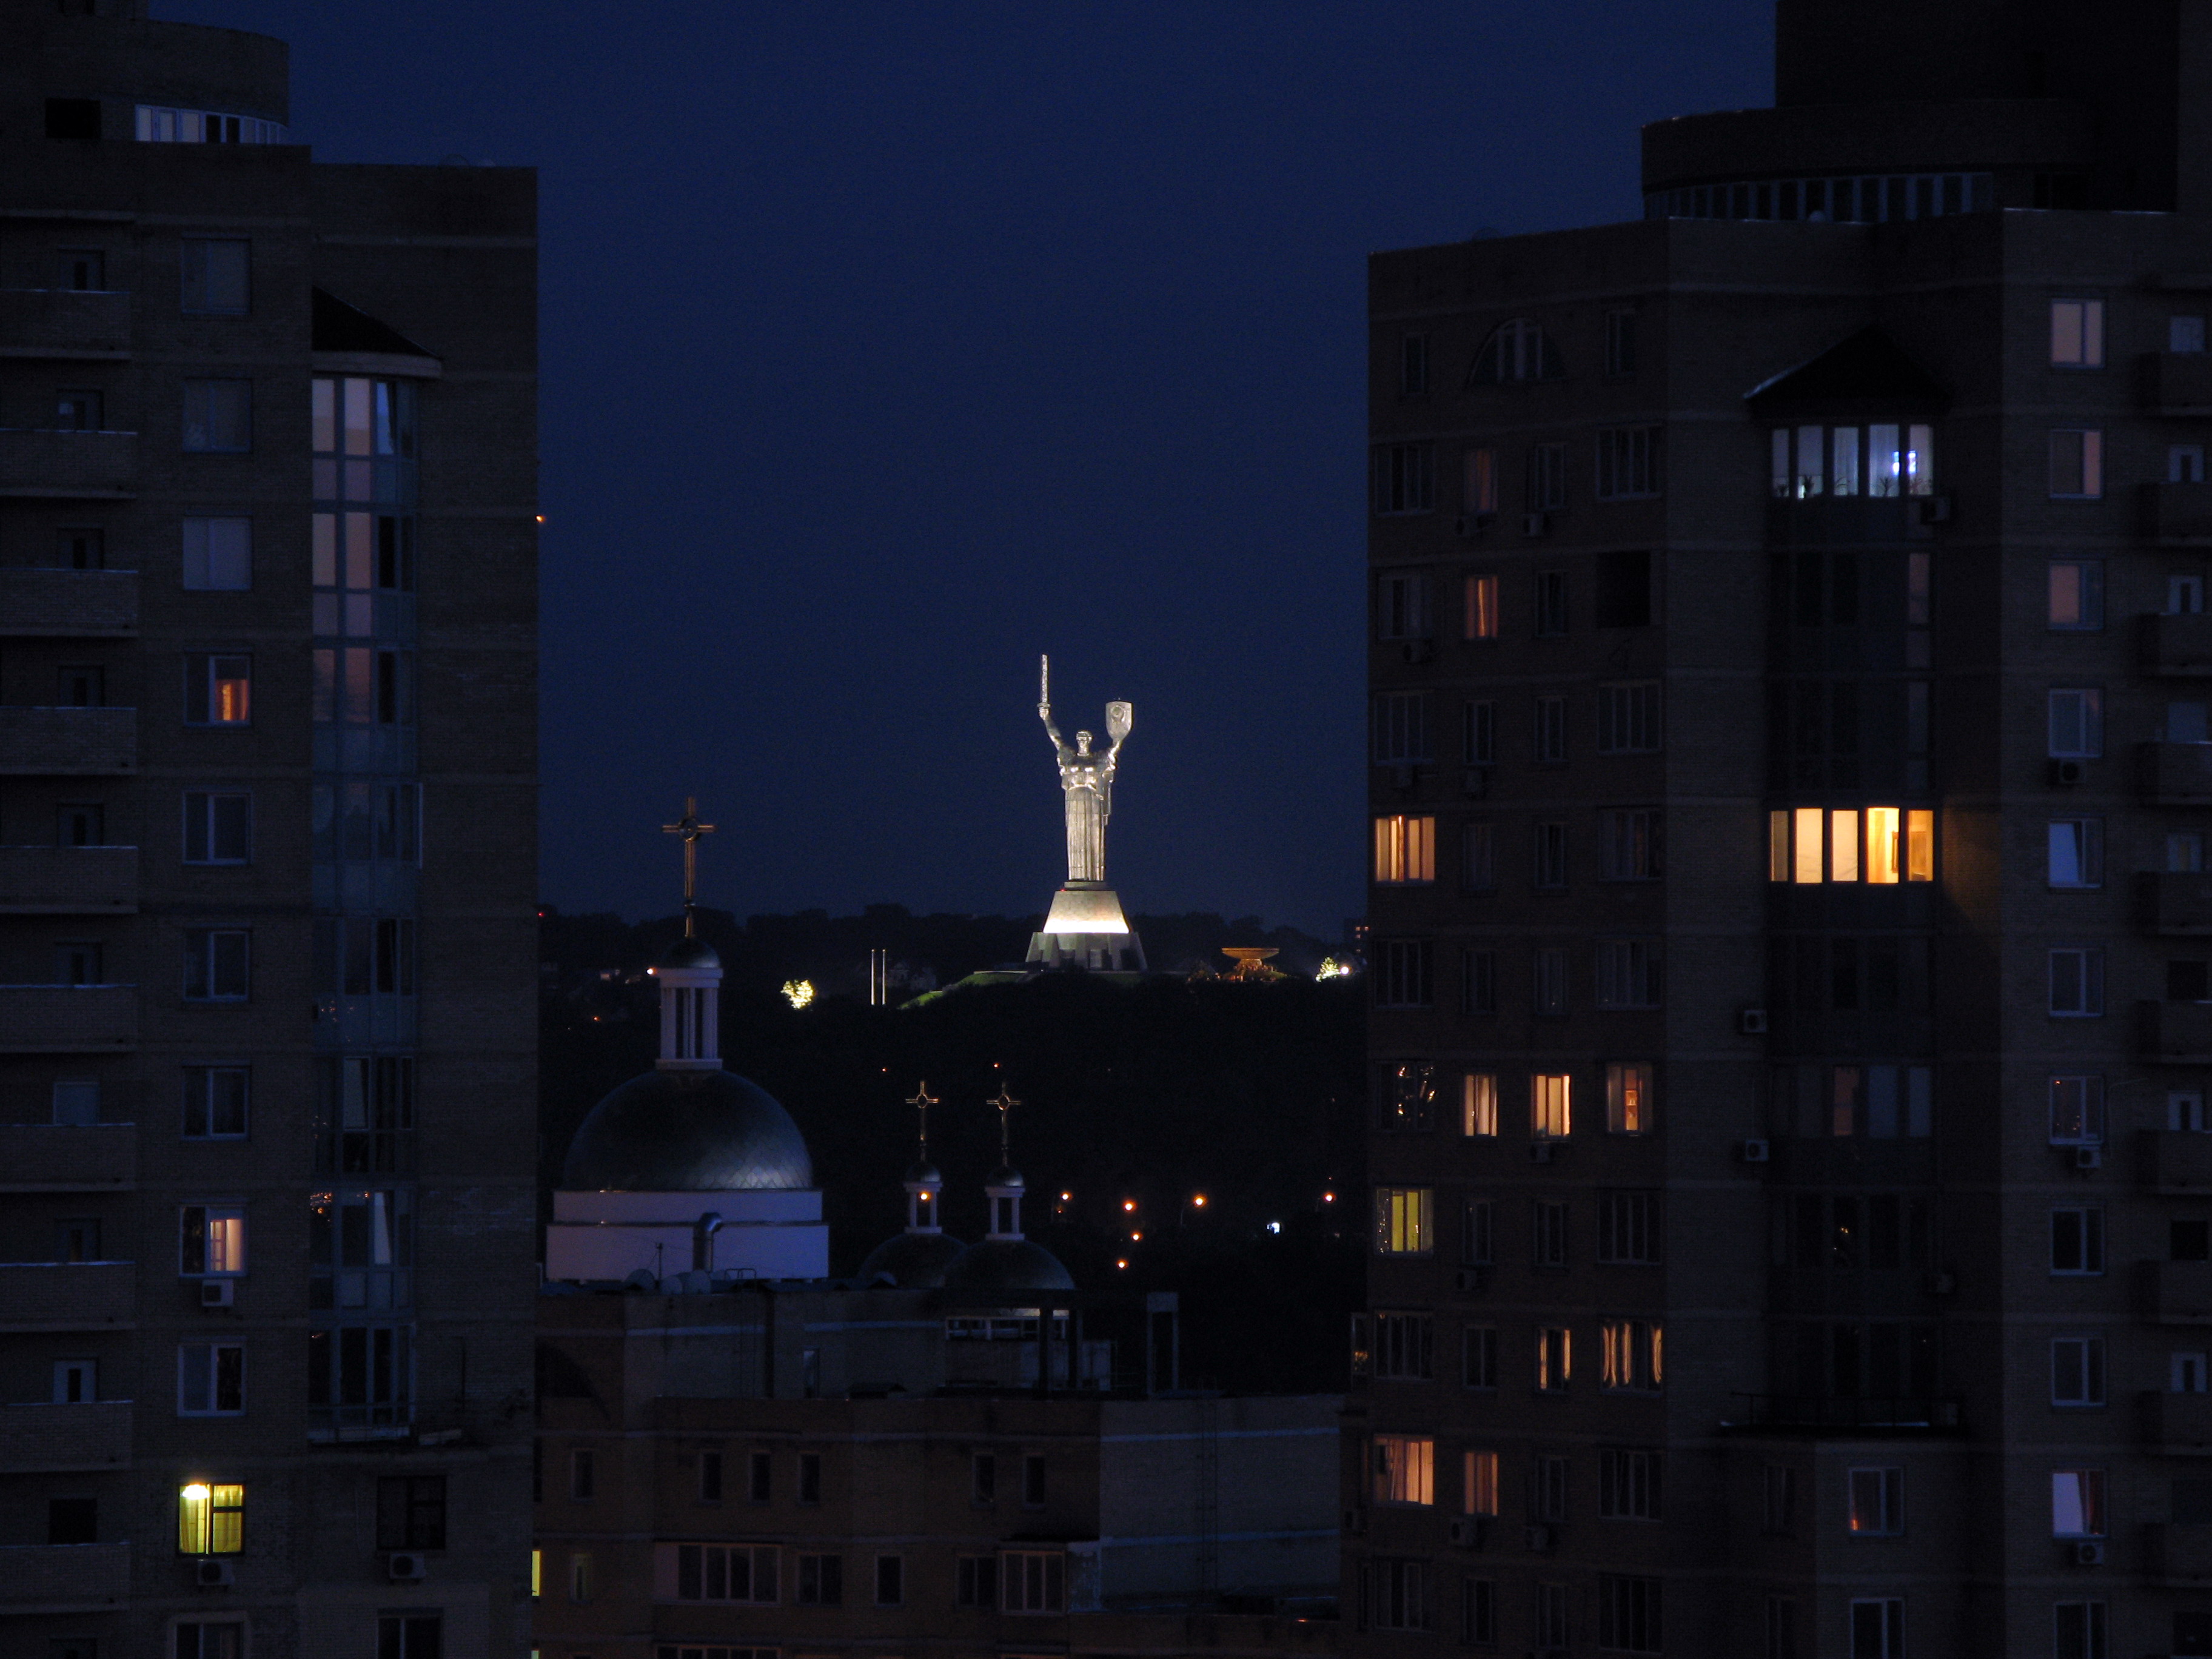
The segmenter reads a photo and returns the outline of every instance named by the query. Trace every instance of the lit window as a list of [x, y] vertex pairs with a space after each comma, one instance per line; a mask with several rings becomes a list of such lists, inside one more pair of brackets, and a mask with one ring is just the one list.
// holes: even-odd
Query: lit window
[[1531, 1078], [1531, 1133], [1539, 1139], [1564, 1138], [1570, 1134], [1571, 1124], [1571, 1075], [1537, 1073]]
[[1426, 884], [1435, 880], [1436, 819], [1432, 817], [1413, 817], [1400, 814], [1374, 819], [1374, 878], [1378, 884]]
[[1863, 809], [1781, 808], [1769, 812], [1769, 879], [1808, 884], [1828, 881], [1884, 884], [1933, 880], [1936, 845], [1933, 810], [1878, 806]]
[[189, 725], [241, 725], [250, 722], [252, 709], [252, 659], [248, 655], [191, 653], [185, 656], [185, 722]]
[[1655, 1392], [1663, 1383], [1663, 1331], [1659, 1322], [1638, 1320], [1607, 1320], [1601, 1322], [1602, 1389], [1617, 1392]]
[[1571, 1332], [1565, 1327], [1540, 1328], [1536, 1332], [1534, 1388], [1542, 1392], [1564, 1392], [1570, 1386], [1571, 1354]]
[[1434, 1500], [1434, 1441], [1430, 1439], [1395, 1435], [1378, 1435], [1373, 1442], [1373, 1499], [1376, 1503], [1399, 1505], [1431, 1505]]
[[2051, 561], [2048, 568], [2047, 628], [2054, 631], [2094, 631], [2101, 629], [2104, 622], [2104, 568], [2102, 560], [2076, 560]]
[[2096, 1538], [2106, 1535], [2104, 1471], [2092, 1469], [2054, 1471], [2051, 1476], [2051, 1534], [2056, 1538]]
[[188, 1205], [180, 1211], [180, 1275], [186, 1277], [224, 1277], [241, 1275], [246, 1270], [246, 1218], [241, 1209]]
[[1378, 1186], [1375, 1190], [1376, 1252], [1384, 1255], [1429, 1254], [1433, 1249], [1434, 1189]]
[[1498, 1079], [1493, 1073], [1468, 1073], [1463, 1076], [1462, 1099], [1462, 1133], [1467, 1136], [1495, 1137], [1498, 1133]]
[[2103, 496], [2102, 463], [2102, 433], [2100, 429], [2054, 429], [2049, 433], [2049, 465], [2048, 494], [2054, 499], [2095, 499]]
[[238, 1554], [243, 1550], [244, 1489], [242, 1485], [215, 1485], [196, 1482], [183, 1486], [179, 1493], [179, 1549], [181, 1553], [198, 1556]]
[[1468, 641], [1497, 639], [1499, 635], [1498, 583], [1496, 575], [1468, 575], [1464, 580], [1463, 637]]
[[1647, 1062], [1631, 1063], [1609, 1063], [1607, 1068], [1607, 1127], [1609, 1133], [1622, 1134], [1648, 1133], [1652, 1127], [1652, 1066]]
[[1848, 1474], [1848, 1530], [1854, 1535], [1893, 1535], [1903, 1533], [1903, 1469], [1896, 1467], [1851, 1468]]
[[1495, 1451], [1469, 1450], [1463, 1453], [1462, 1511], [1469, 1516], [1495, 1516], [1498, 1512], [1498, 1455]]
[[2102, 300], [2067, 299], [2051, 302], [2051, 362], [2053, 367], [2087, 368], [2102, 368], [2105, 361], [2105, 307]]

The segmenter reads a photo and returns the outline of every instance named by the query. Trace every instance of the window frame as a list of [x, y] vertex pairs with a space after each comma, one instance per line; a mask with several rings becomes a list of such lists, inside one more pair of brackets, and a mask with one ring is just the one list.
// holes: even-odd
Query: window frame
[[2103, 428], [2063, 427], [2049, 428], [2047, 495], [2053, 501], [2082, 501], [2103, 500], [2105, 496]]

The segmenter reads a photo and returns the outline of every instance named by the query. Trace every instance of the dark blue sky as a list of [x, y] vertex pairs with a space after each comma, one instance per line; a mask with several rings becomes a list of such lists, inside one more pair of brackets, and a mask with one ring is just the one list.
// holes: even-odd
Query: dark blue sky
[[541, 169], [543, 344], [543, 895], [565, 908], [664, 914], [677, 897], [673, 848], [653, 831], [693, 789], [714, 822], [702, 898], [742, 913], [871, 902], [1016, 914], [1040, 908], [1062, 873], [1056, 777], [1034, 709], [1036, 656], [1049, 650], [1062, 728], [1098, 724], [1108, 697], [1133, 701], [1108, 872], [1133, 909], [1212, 908], [1332, 931], [1362, 905], [1364, 266], [1369, 251], [1633, 216], [1639, 122], [1770, 98], [1770, 1], [1340, 3], [768, 4], [682, 0], [624, 7], [513, 0], [302, 6], [274, 0], [165, 0], [159, 15], [270, 32], [293, 42], [295, 132], [327, 161], [434, 161], [453, 155]]

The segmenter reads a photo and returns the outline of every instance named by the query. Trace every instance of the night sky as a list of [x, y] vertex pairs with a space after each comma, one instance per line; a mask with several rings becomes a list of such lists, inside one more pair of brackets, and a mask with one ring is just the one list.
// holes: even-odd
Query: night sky
[[543, 896], [564, 908], [665, 914], [678, 898], [674, 846], [655, 832], [693, 790], [720, 830], [705, 855], [702, 900], [742, 914], [891, 901], [921, 910], [1038, 911], [1063, 872], [1056, 775], [1034, 708], [1037, 655], [1051, 652], [1061, 729], [1100, 728], [1109, 697], [1135, 703], [1109, 843], [1109, 874], [1131, 908], [1253, 914], [1334, 934], [1362, 905], [1364, 267], [1370, 251], [1634, 217], [1638, 123], [1770, 100], [1771, 0], [1443, 3], [793, 4], [409, 0], [310, 7], [270, 0], [157, 0], [157, 15], [277, 33], [293, 43], [293, 131], [325, 161], [527, 164], [540, 168], [543, 353]]

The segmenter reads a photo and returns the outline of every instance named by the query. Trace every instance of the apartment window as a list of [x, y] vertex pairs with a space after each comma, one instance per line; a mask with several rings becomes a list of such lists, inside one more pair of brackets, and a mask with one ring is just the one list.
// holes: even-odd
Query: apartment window
[[2060, 1407], [2093, 1407], [2105, 1405], [2106, 1395], [2104, 1340], [2100, 1336], [2083, 1335], [2057, 1338], [2051, 1342], [2051, 1403]]
[[183, 448], [189, 453], [247, 453], [252, 449], [252, 383], [243, 379], [186, 380], [183, 384]]
[[2051, 1477], [2051, 1535], [2056, 1538], [2101, 1538], [2107, 1534], [2105, 1500], [2105, 1474], [2097, 1468], [2054, 1471]]
[[803, 1452], [797, 1456], [796, 1501], [802, 1504], [818, 1504], [822, 1500], [822, 1458], [820, 1453]]
[[1537, 571], [1534, 580], [1534, 632], [1537, 637], [1564, 637], [1569, 630], [1567, 573], [1560, 570]]
[[1546, 1650], [1565, 1650], [1571, 1641], [1569, 1586], [1555, 1583], [1540, 1583], [1535, 1586], [1534, 1620], [1538, 1646]]
[[1498, 1331], [1492, 1326], [1468, 1326], [1462, 1332], [1462, 1386], [1468, 1389], [1493, 1390], [1498, 1387]]
[[407, 726], [415, 724], [416, 658], [411, 651], [346, 647], [313, 651], [313, 716], [317, 723]]
[[1662, 1581], [1656, 1578], [1600, 1574], [1597, 1580], [1598, 1620], [1598, 1647], [1606, 1650], [1644, 1654], [1661, 1652]]
[[2102, 431], [2096, 429], [2055, 429], [2049, 434], [2049, 494], [2052, 499], [2095, 499], [2103, 496], [2102, 456]]
[[1762, 1531], [1768, 1536], [1786, 1537], [1795, 1534], [1796, 1470], [1789, 1465], [1768, 1463], [1762, 1466]]
[[2063, 299], [2051, 302], [2051, 364], [2057, 368], [2095, 368], [2105, 366], [2105, 307], [2102, 300]]
[[97, 1384], [98, 1363], [92, 1359], [64, 1359], [55, 1361], [52, 1372], [52, 1403], [68, 1405], [94, 1403], [99, 1397]]
[[1047, 1492], [1047, 1461], [1042, 1455], [1025, 1455], [1023, 1460], [1023, 1504], [1028, 1508], [1041, 1508], [1045, 1504]]
[[2101, 690], [2098, 688], [2054, 689], [2048, 693], [2048, 753], [2055, 758], [2094, 758], [2102, 757], [2102, 726]]
[[63, 432], [96, 432], [104, 429], [103, 395], [99, 391], [88, 389], [62, 389], [56, 393], [54, 427]]
[[896, 1554], [878, 1554], [875, 1559], [874, 1603], [880, 1607], [895, 1607], [903, 1605], [903, 1556]]
[[1538, 1139], [1565, 1138], [1571, 1130], [1571, 1079], [1570, 1073], [1535, 1073], [1531, 1078], [1531, 1133]]
[[1374, 1189], [1375, 1249], [1379, 1255], [1426, 1255], [1432, 1251], [1435, 1199], [1433, 1189], [1401, 1187], [1378, 1187]]
[[1618, 1134], [1642, 1134], [1650, 1133], [1655, 1125], [1652, 1090], [1654, 1069], [1650, 1062], [1611, 1062], [1607, 1066], [1607, 1104], [1608, 1133]]
[[994, 1556], [969, 1556], [956, 1557], [956, 1606], [972, 1607], [994, 1607], [998, 1601], [998, 1559]]
[[1498, 1091], [1496, 1073], [1464, 1073], [1462, 1079], [1462, 1131], [1464, 1135], [1493, 1137], [1498, 1133]]
[[2049, 951], [2049, 1012], [2053, 1017], [2088, 1018], [2102, 1016], [2104, 952], [2100, 948], [2068, 947]]
[[1501, 627], [1498, 576], [1493, 574], [1468, 575], [1464, 580], [1463, 618], [1463, 638], [1468, 641], [1492, 640], [1500, 637]]
[[314, 932], [317, 989], [328, 998], [415, 994], [415, 923], [411, 919], [353, 917], [317, 921]]
[[447, 1547], [447, 1478], [443, 1475], [380, 1476], [378, 1480], [377, 1536], [378, 1550], [441, 1551]]
[[186, 518], [182, 520], [182, 586], [192, 591], [246, 591], [252, 587], [252, 520], [246, 518]]
[[181, 309], [187, 313], [243, 315], [250, 310], [250, 242], [241, 239], [185, 238], [181, 246]]
[[1534, 700], [1534, 717], [1532, 758], [1539, 765], [1561, 765], [1567, 761], [1567, 700], [1562, 696], [1540, 696]]
[[1434, 1503], [1433, 1474], [1434, 1442], [1430, 1439], [1396, 1435], [1377, 1435], [1372, 1442], [1372, 1500], [1379, 1504], [1427, 1506]]
[[1526, 507], [1529, 512], [1545, 512], [1563, 509], [1566, 504], [1566, 446], [1559, 443], [1546, 443], [1532, 446], [1527, 456]]
[[1615, 550], [1597, 555], [1595, 593], [1593, 610], [1593, 625], [1601, 629], [1649, 627], [1653, 618], [1651, 554], [1647, 550]]
[[1899, 1598], [1854, 1599], [1849, 1605], [1851, 1659], [1905, 1659], [1904, 1624], [1904, 1601]]
[[578, 1502], [592, 1501], [596, 1496], [596, 1474], [595, 1454], [591, 1449], [574, 1449], [570, 1454], [570, 1498]]
[[1431, 940], [1382, 940], [1377, 945], [1373, 977], [1376, 1007], [1433, 1007], [1433, 944]]
[[2051, 1273], [2055, 1276], [2099, 1276], [2105, 1272], [2104, 1214], [2101, 1207], [2092, 1206], [2056, 1207], [2050, 1212], [2051, 1237]]
[[53, 1084], [50, 1099], [50, 1122], [58, 1127], [91, 1127], [100, 1121], [100, 1085], [96, 1079], [59, 1079]]
[[1378, 884], [1395, 885], [1432, 883], [1435, 878], [1436, 819], [1432, 817], [1396, 814], [1376, 817], [1373, 822], [1374, 879]]
[[2206, 319], [2203, 315], [2177, 315], [2169, 317], [2167, 350], [2176, 353], [2197, 353], [2206, 349]]
[[1488, 821], [1476, 820], [1464, 824], [1462, 833], [1462, 883], [1463, 890], [1472, 893], [1490, 891], [1496, 886], [1496, 828]]
[[1801, 1659], [1797, 1639], [1796, 1603], [1793, 1598], [1768, 1596], [1765, 1603], [1765, 1659]]
[[1662, 1259], [1661, 1198], [1655, 1191], [1603, 1191], [1599, 1196], [1597, 1260], [1603, 1263], [1630, 1265], [1657, 1265]]
[[1065, 1553], [1060, 1551], [1007, 1551], [1001, 1553], [1001, 1609], [1010, 1613], [1058, 1613], [1064, 1609]]
[[748, 1502], [763, 1504], [772, 1500], [773, 1489], [771, 1454], [764, 1451], [755, 1451], [748, 1454], [748, 1477], [747, 1493]]
[[1663, 1385], [1663, 1330], [1660, 1322], [1640, 1320], [1610, 1319], [1601, 1322], [1601, 1387], [1607, 1391], [1647, 1393], [1657, 1392]]
[[1469, 373], [1469, 386], [1561, 378], [1565, 374], [1563, 360], [1551, 337], [1532, 319], [1513, 319], [1501, 324], [1486, 337]]
[[241, 1208], [187, 1205], [180, 1209], [179, 1276], [215, 1278], [242, 1276], [246, 1270], [246, 1217]]
[[1378, 447], [1373, 453], [1371, 478], [1372, 511], [1379, 516], [1426, 513], [1433, 507], [1434, 447], [1425, 444], [1404, 444]]
[[177, 1413], [180, 1416], [239, 1415], [244, 1412], [245, 1346], [237, 1343], [191, 1343], [179, 1346]]
[[1460, 1260], [1463, 1266], [1489, 1266], [1494, 1262], [1495, 1206], [1492, 1200], [1470, 1199], [1463, 1206]]
[[1904, 1528], [1903, 1469], [1894, 1467], [1850, 1468], [1847, 1477], [1848, 1508], [1847, 1524], [1850, 1533], [1857, 1536], [1902, 1534]]
[[1769, 879], [1806, 884], [1863, 881], [1879, 884], [1933, 880], [1936, 845], [1933, 810], [1871, 806], [1862, 809], [1796, 808], [1773, 811], [1769, 813]]
[[1498, 1009], [1497, 955], [1493, 950], [1469, 948], [1462, 951], [1462, 1013], [1469, 1016], [1494, 1014]]
[[1596, 945], [1596, 1004], [1601, 1009], [1626, 1010], [1657, 1008], [1662, 1003], [1662, 961], [1660, 943], [1654, 940], [1600, 939]]
[[1418, 1632], [1429, 1628], [1427, 1565], [1419, 1560], [1371, 1558], [1365, 1563], [1361, 1576], [1365, 1625], [1377, 1630]]
[[702, 1503], [718, 1504], [722, 1501], [725, 1468], [723, 1454], [719, 1450], [702, 1450], [698, 1456], [698, 1498]]
[[85, 987], [105, 983], [102, 945], [96, 941], [59, 941], [54, 947], [54, 982], [64, 986]]
[[1545, 1018], [1565, 1018], [1570, 1012], [1568, 983], [1569, 964], [1568, 951], [1563, 947], [1542, 947], [1534, 951], [1533, 963], [1532, 1012]]
[[1486, 447], [1467, 450], [1463, 458], [1462, 511], [1474, 515], [1493, 515], [1498, 511], [1498, 452]]
[[[193, 1620], [174, 1624], [174, 1659], [245, 1659], [246, 1624], [242, 1620]], [[73, 1659], [96, 1659], [95, 1650], [88, 1642], [81, 1654]], [[52, 1659], [64, 1659], [64, 1655], [55, 1654]]]
[[2096, 818], [2051, 820], [2048, 826], [2047, 883], [2051, 888], [2090, 889], [2101, 887], [2103, 881], [2103, 820]]
[[1373, 700], [1372, 755], [1376, 764], [1395, 765], [1426, 762], [1431, 758], [1427, 716], [1428, 697], [1424, 692], [1380, 693]]
[[1384, 641], [1426, 639], [1430, 636], [1429, 579], [1425, 574], [1400, 572], [1386, 574], [1377, 580], [1377, 637]]
[[2200, 484], [2205, 482], [2205, 454], [2203, 444], [2183, 444], [2168, 446], [2166, 479], [2167, 483]]
[[1539, 1392], [1565, 1392], [1570, 1385], [1571, 1350], [1570, 1331], [1565, 1327], [1541, 1327], [1536, 1330], [1534, 1387]]
[[1597, 434], [1595, 495], [1601, 501], [1656, 496], [1661, 493], [1661, 465], [1663, 445], [1663, 428], [1655, 425], [1601, 428]]
[[57, 251], [53, 270], [53, 286], [67, 292], [105, 291], [105, 255], [102, 250], [63, 249]]
[[1534, 826], [1534, 859], [1532, 884], [1540, 890], [1564, 890], [1568, 884], [1567, 860], [1567, 825], [1558, 823], [1540, 823]]
[[1435, 1093], [1434, 1066], [1428, 1061], [1407, 1060], [1389, 1067], [1383, 1076], [1383, 1091], [1376, 1103], [1376, 1127], [1382, 1132], [1426, 1132], [1433, 1127]]
[[252, 796], [246, 793], [186, 792], [183, 798], [183, 861], [187, 864], [242, 865], [251, 862]]
[[971, 1455], [971, 1502], [977, 1506], [988, 1506], [995, 1502], [996, 1483], [996, 1457], [990, 1454]]
[[2048, 568], [2047, 626], [2053, 631], [2097, 631], [2104, 626], [2104, 568], [2102, 561], [2074, 559], [2051, 562]]
[[1496, 728], [1496, 704], [1489, 700], [1473, 700], [1465, 703], [1463, 726], [1463, 759], [1468, 765], [1492, 765], [1497, 758]]
[[1637, 371], [1637, 313], [1632, 310], [1615, 310], [1606, 313], [1605, 323], [1604, 372], [1607, 378], [1623, 378], [1633, 376]]
[[417, 784], [356, 780], [339, 784], [318, 784], [312, 787], [313, 856], [316, 863], [376, 860], [419, 865], [421, 854], [421, 789]]
[[382, 1324], [312, 1329], [308, 1333], [307, 1398], [311, 1438], [327, 1440], [345, 1431], [402, 1431], [412, 1419], [412, 1326]]
[[1374, 1376], [1385, 1380], [1432, 1380], [1434, 1374], [1432, 1354], [1432, 1319], [1426, 1314], [1378, 1312], [1374, 1318]]
[[213, 1484], [193, 1481], [181, 1487], [178, 1495], [179, 1553], [196, 1556], [228, 1555], [242, 1553], [245, 1505], [244, 1486], [238, 1484]]
[[1604, 809], [1599, 812], [1600, 850], [1600, 879], [1611, 881], [1651, 881], [1662, 878], [1662, 813], [1657, 808]]
[[186, 929], [185, 935], [184, 998], [194, 1001], [243, 1001], [249, 996], [249, 931], [242, 929]]
[[1567, 1457], [1540, 1455], [1534, 1459], [1528, 1502], [1534, 1519], [1553, 1524], [1563, 1523], [1568, 1518], [1571, 1465]]
[[1875, 422], [1866, 427], [1863, 453], [1859, 426], [1828, 428], [1816, 425], [1778, 428], [1771, 433], [1771, 490], [1778, 499], [1813, 499], [1825, 495], [1885, 498], [1934, 494], [1931, 425]]
[[181, 1118], [183, 1139], [240, 1139], [247, 1134], [251, 1068], [237, 1066], [185, 1067], [182, 1073], [183, 1092]]
[[656, 1549], [657, 1594], [676, 1600], [775, 1606], [779, 1601], [779, 1551], [773, 1546], [725, 1546], [708, 1544], [663, 1545]]
[[[2107, 1603], [2100, 1601], [2061, 1601], [2054, 1605], [2054, 1659], [2109, 1659], [2107, 1639]], [[2207, 1642], [2200, 1650], [2212, 1650], [2212, 1642]], [[2174, 1652], [2186, 1651], [2177, 1644]]]
[[1564, 1268], [1568, 1265], [1569, 1206], [1563, 1200], [1536, 1200], [1531, 1206], [1531, 1265], [1537, 1267]]
[[243, 653], [187, 653], [185, 659], [185, 724], [198, 726], [245, 725], [250, 721], [252, 711], [252, 658]]
[[1401, 337], [1400, 358], [1400, 387], [1401, 395], [1411, 397], [1425, 396], [1429, 391], [1429, 340], [1426, 335], [1408, 335]]
[[64, 569], [95, 570], [104, 568], [104, 532], [95, 528], [64, 528], [57, 532], [54, 567]]
[[842, 1605], [842, 1559], [840, 1555], [823, 1553], [799, 1553], [796, 1561], [796, 1602], [800, 1605], [834, 1607]]
[[441, 1613], [408, 1613], [380, 1614], [377, 1659], [442, 1659], [445, 1652]]
[[594, 1580], [592, 1559], [589, 1552], [572, 1552], [568, 1559], [568, 1598], [573, 1603], [582, 1604], [590, 1602], [593, 1597]]
[[414, 1060], [406, 1056], [327, 1057], [318, 1061], [315, 1116], [316, 1168], [319, 1174], [404, 1173], [412, 1168]]
[[1600, 685], [1597, 701], [1597, 751], [1607, 755], [1657, 751], [1661, 746], [1661, 692], [1659, 681], [1644, 681]]

